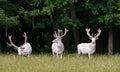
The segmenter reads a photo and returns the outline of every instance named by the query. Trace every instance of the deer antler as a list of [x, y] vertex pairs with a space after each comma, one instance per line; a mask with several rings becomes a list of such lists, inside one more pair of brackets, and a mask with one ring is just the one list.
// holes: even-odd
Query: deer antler
[[64, 37], [67, 33], [69, 30], [65, 28], [65, 30], [64, 28], [65, 32], [64, 35], [62, 29], [61, 31], [61, 37]]
[[57, 37], [57, 32], [55, 30], [55, 34], [52, 35], [55, 37]]
[[58, 34], [55, 30], [55, 34], [52, 35], [55, 37], [62, 37], [66, 35], [66, 34], [69, 30], [65, 28], [65, 32], [64, 35], [62, 30], [58, 29]]
[[59, 37], [60, 35], [60, 31], [59, 28], [57, 33], [55, 30], [55, 34], [52, 35], [55, 37]]
[[58, 30], [58, 37], [60, 37], [60, 34], [61, 30], [59, 28]]
[[27, 35], [25, 31], [24, 34], [22, 36], [25, 38], [24, 43], [24, 44], [27, 43]]
[[95, 37], [98, 38], [99, 37], [101, 33], [101, 29], [96, 30], [98, 31], [98, 32]]
[[7, 41], [7, 45], [12, 46], [17, 49], [19, 47], [17, 46], [13, 43], [11, 39], [12, 38], [12, 34], [11, 36], [8, 36], [8, 38], [10, 42], [9, 44]]
[[90, 39], [91, 38], [93, 37], [90, 35], [90, 28], [86, 28], [86, 32]]

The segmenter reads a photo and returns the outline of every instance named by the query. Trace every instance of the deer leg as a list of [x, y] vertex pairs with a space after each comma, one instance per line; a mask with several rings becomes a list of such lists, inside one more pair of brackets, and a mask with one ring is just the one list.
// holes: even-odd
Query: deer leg
[[90, 55], [90, 53], [88, 53], [89, 60], [91, 58]]
[[60, 58], [62, 58], [63, 53], [61, 53]]
[[53, 58], [55, 56], [55, 52], [52, 52]]
[[54, 57], [54, 52], [52, 52], [52, 53]]
[[56, 52], [52, 51], [53, 56], [56, 54], [54, 53]]
[[78, 50], [78, 58], [80, 56], [81, 52], [82, 51]]

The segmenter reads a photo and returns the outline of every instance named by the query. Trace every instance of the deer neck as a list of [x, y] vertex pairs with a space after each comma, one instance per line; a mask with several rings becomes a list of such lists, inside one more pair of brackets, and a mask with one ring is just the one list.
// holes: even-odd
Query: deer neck
[[96, 46], [96, 42], [91, 42], [91, 46], [94, 47]]
[[60, 41], [59, 39], [58, 43], [62, 43], [61, 39]]
[[91, 50], [92, 48], [92, 53], [95, 52], [96, 48], [95, 50], [96, 43], [95, 42], [91, 42], [90, 44]]

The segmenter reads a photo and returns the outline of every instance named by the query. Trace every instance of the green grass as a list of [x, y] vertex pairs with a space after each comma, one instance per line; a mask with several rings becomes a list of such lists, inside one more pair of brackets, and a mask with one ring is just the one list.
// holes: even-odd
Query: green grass
[[53, 57], [52, 56], [48, 54], [42, 55], [32, 55], [29, 57], [23, 57], [13, 54], [8, 55], [10, 54], [3, 55], [5, 54], [0, 54], [0, 72], [120, 72], [120, 55], [114, 55], [110, 56], [106, 55], [96, 55], [92, 56], [92, 59], [88, 59], [88, 57], [86, 56], [82, 56], [78, 58], [77, 55], [78, 54], [65, 54], [62, 59], [57, 58]]

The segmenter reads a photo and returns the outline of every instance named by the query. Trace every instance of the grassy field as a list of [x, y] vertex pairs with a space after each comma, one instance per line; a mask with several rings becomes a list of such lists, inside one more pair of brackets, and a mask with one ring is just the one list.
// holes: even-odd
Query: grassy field
[[76, 54], [65, 54], [62, 59], [57, 58], [53, 57], [52, 56], [48, 54], [40, 55], [32, 55], [29, 57], [24, 57], [18, 56], [14, 54], [9, 54], [11, 55], [7, 54], [9, 55], [0, 54], [0, 72], [120, 72], [120, 55], [114, 55], [110, 56], [106, 55], [96, 55], [92, 56], [92, 59], [88, 59], [88, 57], [86, 56], [82, 56], [78, 58]]

